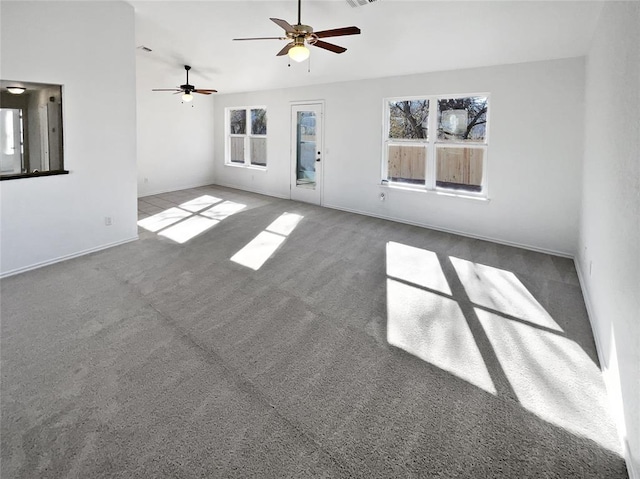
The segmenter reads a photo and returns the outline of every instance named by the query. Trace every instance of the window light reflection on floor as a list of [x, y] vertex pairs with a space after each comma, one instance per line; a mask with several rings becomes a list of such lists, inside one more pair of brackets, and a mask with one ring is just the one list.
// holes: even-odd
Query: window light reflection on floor
[[204, 195], [186, 202], [180, 204], [180, 208], [191, 212], [195, 213], [211, 206], [222, 201], [222, 199], [208, 195]]
[[220, 221], [244, 209], [246, 205], [229, 201], [224, 201], [200, 213], [200, 215], [212, 219]]
[[196, 215], [190, 217], [187, 219], [158, 233], [159, 236], [162, 236], [181, 244], [186, 242], [205, 231], [211, 228], [219, 223], [219, 221]]
[[512, 272], [454, 257], [449, 257], [460, 279], [471, 302], [476, 304], [537, 325], [561, 332], [563, 330], [533, 296], [517, 277]]
[[611, 451], [620, 453], [618, 436], [608, 411], [607, 398], [600, 370], [577, 343], [561, 335], [502, 317], [476, 307], [476, 314], [520, 403], [525, 408], [545, 420], [578, 435], [592, 440]]
[[244, 204], [227, 201], [208, 195], [204, 195], [183, 203], [178, 207], [174, 207], [138, 221], [138, 226], [153, 232], [157, 232], [159, 236], [165, 237], [177, 243], [182, 244], [197, 236], [220, 223], [224, 219], [246, 208]]
[[[544, 420], [576, 435], [587, 438], [620, 455], [620, 443], [607, 406], [607, 397], [601, 371], [581, 346], [567, 336], [557, 323], [513, 272], [453, 257], [440, 256], [426, 250], [390, 242], [387, 246], [387, 338], [388, 342], [486, 391], [496, 394], [492, 380], [494, 374], [506, 378], [515, 397], [522, 407]], [[497, 358], [497, 364], [488, 369], [483, 359], [487, 355]], [[480, 343], [477, 328], [481, 328], [489, 342]], [[450, 262], [452, 267], [442, 268], [440, 261]]]
[[391, 279], [387, 279], [387, 306], [388, 310], [387, 339], [389, 343], [406, 351], [492, 394], [496, 394], [495, 388], [462, 310], [456, 301], [441, 295]]
[[452, 294], [437, 256], [434, 252], [410, 246], [395, 242], [388, 242], [386, 246], [386, 268], [387, 276], [405, 281], [413, 284], [431, 289], [448, 295]]
[[173, 207], [154, 215], [138, 221], [137, 225], [151, 232], [157, 232], [169, 226], [190, 216], [191, 216], [191, 213], [176, 207]]
[[229, 259], [239, 264], [257, 271], [261, 268], [266, 261], [272, 256], [283, 243], [303, 218], [303, 216], [285, 212], [260, 233], [245, 246]]

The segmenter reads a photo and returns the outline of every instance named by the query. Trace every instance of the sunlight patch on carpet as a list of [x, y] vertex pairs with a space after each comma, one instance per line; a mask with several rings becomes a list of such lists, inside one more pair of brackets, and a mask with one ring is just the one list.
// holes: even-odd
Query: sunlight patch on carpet
[[218, 224], [219, 221], [206, 218], [196, 215], [185, 220], [158, 233], [159, 236], [165, 237], [180, 244], [184, 243], [207, 230]]
[[180, 204], [180, 208], [194, 213], [202, 210], [222, 201], [222, 199], [208, 195], [203, 195], [199, 197]]
[[563, 336], [502, 317], [479, 308], [474, 309], [502, 367], [522, 406], [543, 419], [576, 434], [587, 438], [614, 452], [620, 453], [619, 440], [609, 414], [605, 386], [599, 369], [577, 343]]
[[208, 218], [220, 221], [225, 219], [230, 216], [246, 208], [246, 205], [230, 201], [223, 201], [225, 202], [216, 205], [200, 213], [200, 215], [204, 216]]
[[192, 214], [177, 207], [173, 207], [149, 217], [139, 220], [137, 225], [151, 232], [156, 232], [188, 217]]
[[244, 209], [246, 205], [229, 201], [224, 201], [219, 198], [208, 195], [204, 195], [183, 203], [178, 207], [170, 208], [157, 214], [138, 221], [138, 226], [180, 244], [184, 243], [210, 229], [226, 218]]
[[492, 394], [496, 395], [496, 390], [472, 333], [457, 302], [452, 299], [391, 279], [387, 279], [387, 306], [388, 310], [387, 341], [392, 344]]
[[234, 255], [229, 259], [234, 262], [254, 270], [259, 270], [268, 259], [272, 257], [303, 218], [303, 216], [285, 212], [268, 226], [252, 240]]
[[391, 241], [386, 244], [386, 271], [388, 277], [396, 278], [410, 283], [443, 293], [450, 296], [452, 293], [443, 271], [436, 253], [422, 249]]
[[513, 272], [453, 257], [449, 257], [460, 279], [471, 302], [540, 326], [562, 332], [562, 329], [526, 288]]

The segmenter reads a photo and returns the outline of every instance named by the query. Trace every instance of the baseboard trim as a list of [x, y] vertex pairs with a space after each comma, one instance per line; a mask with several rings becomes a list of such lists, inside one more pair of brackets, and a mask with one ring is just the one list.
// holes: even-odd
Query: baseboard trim
[[[592, 333], [596, 347], [597, 354], [601, 369], [606, 367], [608, 363], [603, 356], [604, 352], [598, 330], [595, 326], [595, 320], [596, 316], [593, 307], [593, 305], [589, 291], [579, 259], [574, 257], [574, 262], [588, 317]], [[629, 476], [629, 479], [640, 479], [640, 476], [633, 462], [628, 442], [624, 436], [620, 431], [626, 431], [626, 425], [617, 423], [616, 427], [619, 434], [619, 438]], [[613, 387], [603, 373], [603, 378], [607, 392], [609, 407], [621, 409], [623, 403], [620, 391]]]
[[148, 196], [152, 196], [160, 194], [173, 192], [187, 189], [196, 188], [207, 186], [211, 185], [213, 180], [210, 180], [204, 183], [200, 183], [189, 185], [176, 187], [172, 187], [168, 189], [156, 190], [152, 190], [152, 192], [148, 192], [143, 195], [137, 197], [139, 198], [143, 198]]
[[268, 192], [261, 190], [248, 188], [243, 186], [236, 185], [228, 183], [219, 182], [215, 182], [211, 185], [225, 187], [254, 193], [277, 198], [281, 199], [285, 199], [289, 200], [290, 198], [289, 196]]
[[574, 258], [573, 254], [549, 249], [541, 248], [535, 246], [519, 243], [507, 241], [496, 238], [479, 235], [474, 234], [458, 230], [445, 228], [426, 223], [416, 222], [372, 213], [330, 204], [322, 204], [323, 207], [354, 213], [377, 218], [426, 228], [447, 233], [454, 234], [467, 237], [491, 242], [507, 246], [515, 247], [528, 250], [552, 255], [572, 259]]
[[6, 278], [12, 276], [53, 264], [89, 254], [106, 249], [124, 244], [138, 240], [138, 234], [136, 236], [123, 240], [80, 251], [72, 254], [65, 255], [48, 260], [12, 270], [6, 272], [0, 273], [0, 279]]
[[[377, 218], [426, 228], [476, 239], [493, 242], [499, 244], [505, 245], [556, 256], [574, 259], [574, 255], [566, 252], [558, 251], [515, 242], [511, 242], [492, 237], [477, 235], [462, 231], [444, 228], [427, 223], [415, 222], [359, 210], [325, 203], [320, 206], [337, 210], [349, 212]], [[290, 196], [273, 193], [258, 189], [254, 189], [230, 183], [222, 182], [215, 182], [208, 184], [199, 186], [207, 186], [211, 185], [225, 187], [283, 199], [290, 199]]]
[[574, 258], [574, 263], [586, 308], [589, 321], [592, 333], [595, 342], [598, 359], [602, 369], [607, 363], [602, 355], [603, 353], [602, 343], [594, 323], [595, 314], [593, 308], [590, 296], [579, 260], [578, 258]]
[[631, 452], [629, 446], [628, 441], [624, 440], [624, 449], [625, 459], [629, 476], [629, 479], [640, 479], [640, 474], [633, 461], [632, 460]]

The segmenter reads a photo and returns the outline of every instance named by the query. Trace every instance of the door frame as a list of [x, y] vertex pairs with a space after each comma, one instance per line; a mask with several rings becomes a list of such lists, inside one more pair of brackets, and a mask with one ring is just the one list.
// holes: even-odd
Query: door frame
[[316, 187], [319, 193], [319, 206], [323, 206], [324, 194], [324, 166], [325, 160], [324, 137], [325, 137], [324, 130], [325, 100], [300, 100], [290, 102], [289, 114], [290, 120], [290, 145], [289, 168], [290, 193], [289, 198], [293, 200], [293, 191], [296, 186], [295, 174], [296, 154], [295, 144], [296, 140], [295, 129], [296, 122], [293, 113], [295, 107], [306, 106], [320, 107], [320, 119], [316, 118], [316, 122], [320, 124], [320, 130], [321, 134], [320, 143], [316, 145], [321, 153], [321, 157], [320, 168], [316, 168]]

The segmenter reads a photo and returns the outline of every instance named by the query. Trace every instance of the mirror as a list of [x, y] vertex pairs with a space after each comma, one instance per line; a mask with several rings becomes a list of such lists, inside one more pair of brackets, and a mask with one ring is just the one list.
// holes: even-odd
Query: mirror
[[0, 180], [68, 173], [63, 167], [62, 100], [62, 85], [16, 81], [0, 80]]

